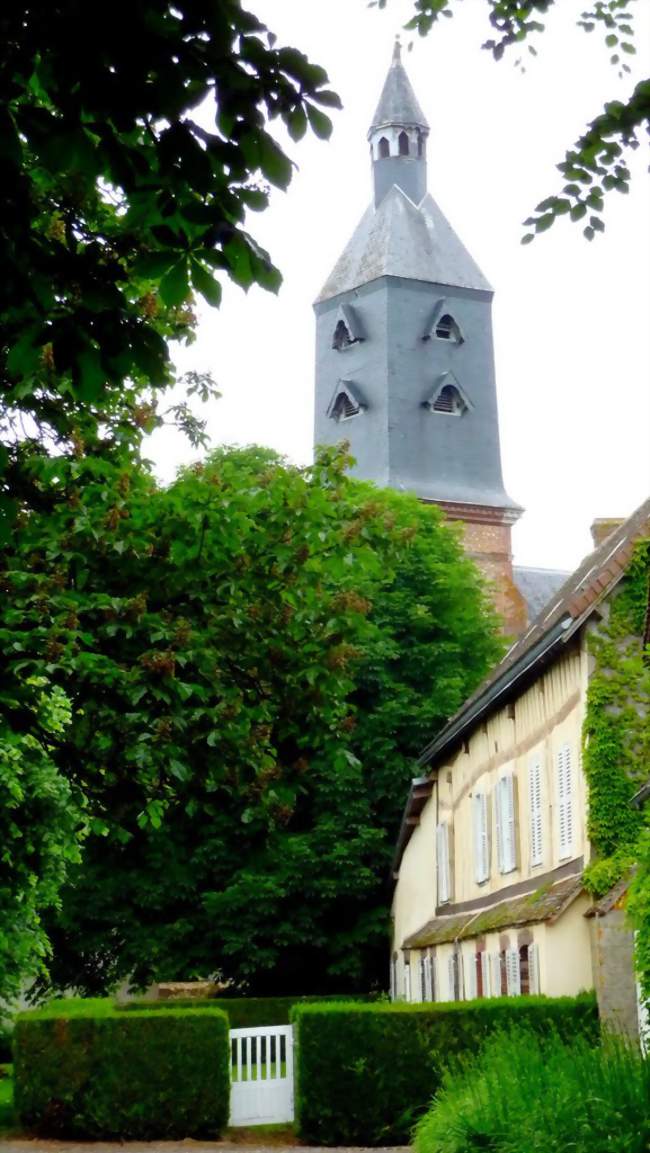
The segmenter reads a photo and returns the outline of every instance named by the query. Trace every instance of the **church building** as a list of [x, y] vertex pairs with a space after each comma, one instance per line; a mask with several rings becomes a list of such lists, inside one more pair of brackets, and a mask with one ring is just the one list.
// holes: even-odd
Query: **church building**
[[315, 302], [317, 325], [315, 417], [315, 444], [349, 441], [356, 476], [418, 496], [422, 502], [439, 505], [449, 519], [463, 522], [465, 546], [492, 583], [506, 633], [519, 635], [567, 575], [544, 569], [512, 569], [511, 528], [524, 510], [506, 492], [502, 478], [492, 330], [492, 287], [427, 190], [427, 146], [430, 128], [403, 67], [399, 41], [368, 134], [374, 196]]

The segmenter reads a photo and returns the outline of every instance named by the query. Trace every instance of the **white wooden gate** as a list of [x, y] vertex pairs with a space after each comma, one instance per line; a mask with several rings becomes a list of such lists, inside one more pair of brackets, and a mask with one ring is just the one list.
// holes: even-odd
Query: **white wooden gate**
[[237, 1126], [291, 1122], [294, 1118], [293, 1026], [288, 1025], [230, 1029], [231, 1059], [231, 1094], [230, 1125]]

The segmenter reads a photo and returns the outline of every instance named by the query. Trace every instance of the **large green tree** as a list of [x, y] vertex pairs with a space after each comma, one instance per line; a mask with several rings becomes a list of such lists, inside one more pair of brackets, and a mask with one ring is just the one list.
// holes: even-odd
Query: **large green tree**
[[83, 860], [64, 891], [62, 913], [51, 922], [55, 981], [95, 991], [130, 973], [140, 981], [219, 971], [260, 991], [362, 987], [384, 976], [386, 927], [385, 879], [407, 783], [421, 742], [459, 705], [500, 651], [476, 570], [440, 513], [408, 496], [378, 490], [345, 477], [346, 456], [330, 452], [306, 470], [285, 466], [265, 450], [219, 451], [160, 491], [144, 469], [121, 471], [87, 458], [59, 470], [66, 497], [49, 516], [31, 516], [3, 574], [9, 594], [0, 612], [0, 639], [16, 674], [46, 675], [72, 693], [72, 722], [56, 748], [56, 762], [86, 806], [89, 829]]

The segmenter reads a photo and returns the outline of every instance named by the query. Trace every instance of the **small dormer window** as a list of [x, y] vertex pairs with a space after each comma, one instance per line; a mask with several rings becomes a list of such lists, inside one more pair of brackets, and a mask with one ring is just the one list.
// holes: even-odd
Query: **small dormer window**
[[440, 390], [431, 407], [433, 412], [444, 413], [455, 415], [461, 415], [465, 412], [467, 407], [460, 393], [456, 387], [452, 385], [446, 385]]
[[388, 158], [390, 154], [390, 147], [388, 139], [385, 137], [381, 137], [378, 144], [378, 153], [380, 158]]
[[437, 322], [435, 326], [435, 335], [437, 339], [446, 340], [455, 343], [460, 343], [462, 338], [458, 324], [450, 314], [444, 313]]
[[337, 396], [331, 411], [331, 416], [338, 421], [348, 420], [360, 414], [361, 410], [361, 406], [353, 401], [347, 392], [340, 392]]
[[337, 351], [341, 351], [353, 343], [353, 339], [344, 320], [340, 319], [336, 325], [334, 332], [332, 343], [332, 347]]
[[404, 130], [399, 134], [398, 141], [398, 147], [399, 155], [409, 155], [410, 148], [409, 147], [409, 139], [408, 135]]

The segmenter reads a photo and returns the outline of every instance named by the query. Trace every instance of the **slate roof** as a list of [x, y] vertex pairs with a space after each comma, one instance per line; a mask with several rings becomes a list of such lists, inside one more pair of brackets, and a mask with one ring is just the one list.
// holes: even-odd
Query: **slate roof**
[[551, 598], [564, 583], [569, 575], [569, 571], [521, 566], [513, 566], [513, 572], [514, 582], [526, 602], [528, 610], [528, 619], [532, 622], [549, 602]]
[[524, 895], [503, 900], [486, 909], [467, 913], [435, 917], [404, 940], [403, 948], [422, 948], [451, 941], [473, 938], [504, 928], [512, 928], [545, 921], [553, 923], [579, 895], [583, 889], [581, 875], [576, 875]]
[[492, 291], [490, 285], [430, 194], [426, 195], [419, 205], [415, 205], [398, 185], [393, 185], [376, 209], [372, 204], [366, 211], [317, 298], [317, 304], [384, 276], [390, 276], [455, 287]]
[[396, 41], [391, 65], [371, 125], [370, 132], [377, 128], [389, 125], [417, 126], [425, 129], [429, 127], [427, 121], [416, 97], [407, 74], [401, 62], [401, 50], [399, 41]]

